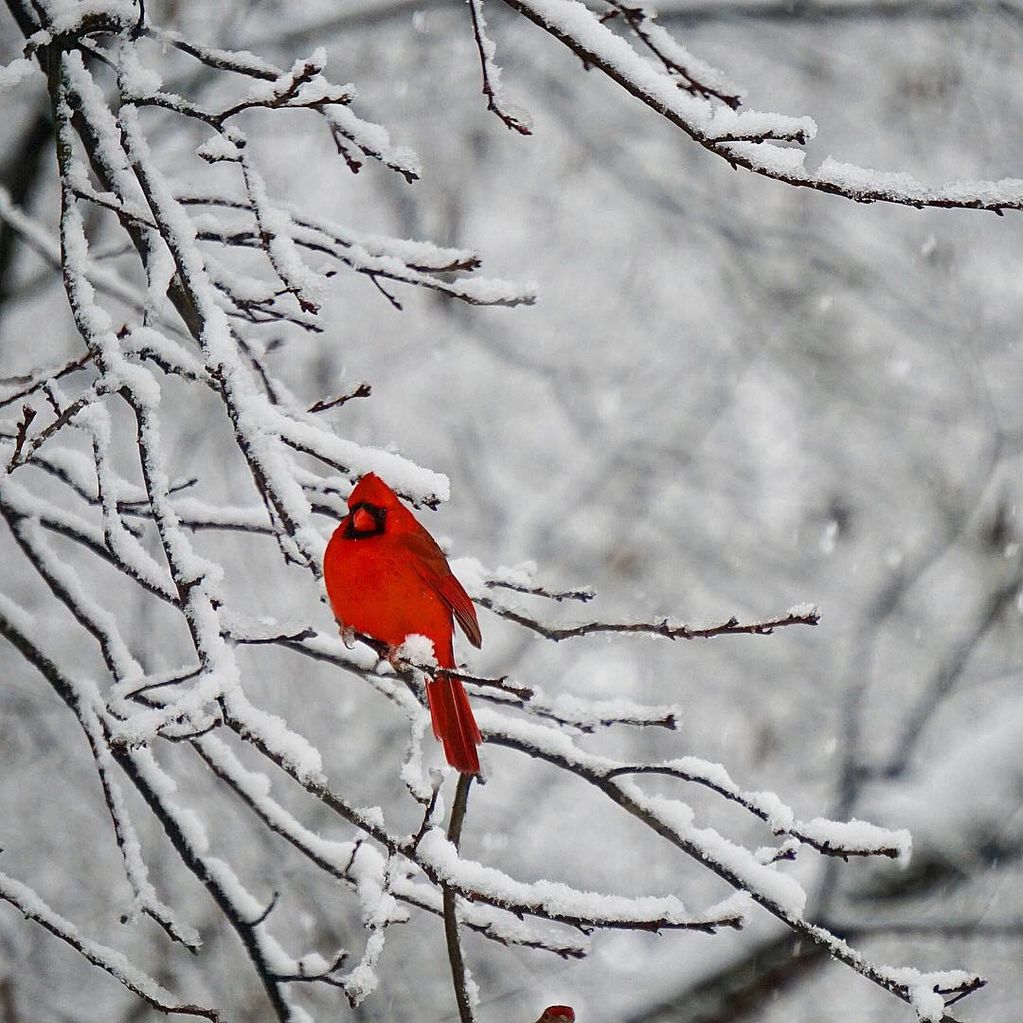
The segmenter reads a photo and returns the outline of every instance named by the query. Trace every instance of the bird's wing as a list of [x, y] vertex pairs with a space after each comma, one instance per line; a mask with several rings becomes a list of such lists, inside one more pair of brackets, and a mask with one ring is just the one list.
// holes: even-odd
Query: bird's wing
[[482, 636], [473, 602], [452, 572], [442, 551], [430, 535], [424, 530], [420, 532], [410, 532], [402, 535], [401, 540], [410, 552], [416, 571], [450, 610], [468, 639], [477, 648], [481, 646]]

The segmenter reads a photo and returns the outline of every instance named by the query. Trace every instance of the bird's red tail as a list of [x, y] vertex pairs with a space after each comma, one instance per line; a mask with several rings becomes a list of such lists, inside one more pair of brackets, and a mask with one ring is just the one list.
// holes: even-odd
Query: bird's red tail
[[427, 682], [427, 693], [434, 734], [442, 743], [447, 762], [464, 774], [478, 774], [480, 769], [476, 746], [482, 742], [482, 737], [477, 725], [464, 687], [458, 679], [440, 678]]

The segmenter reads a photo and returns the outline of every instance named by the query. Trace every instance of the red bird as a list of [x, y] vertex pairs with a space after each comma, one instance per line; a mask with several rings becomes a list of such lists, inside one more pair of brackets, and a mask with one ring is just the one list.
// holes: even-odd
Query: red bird
[[538, 1023], [574, 1023], [575, 1017], [574, 1011], [571, 1007], [562, 1005], [551, 1006], [544, 1010], [537, 1022]]
[[[411, 634], [423, 635], [432, 641], [438, 666], [454, 670], [452, 615], [474, 647], [481, 646], [481, 635], [473, 603], [453, 573], [440, 547], [389, 487], [372, 472], [361, 478], [348, 499], [349, 512], [335, 530], [325, 552], [324, 573], [327, 592], [335, 617], [343, 625], [397, 648]], [[461, 681], [447, 677], [429, 680], [427, 690], [434, 734], [442, 742], [447, 762], [462, 773], [479, 774], [479, 762], [476, 747], [483, 741]]]

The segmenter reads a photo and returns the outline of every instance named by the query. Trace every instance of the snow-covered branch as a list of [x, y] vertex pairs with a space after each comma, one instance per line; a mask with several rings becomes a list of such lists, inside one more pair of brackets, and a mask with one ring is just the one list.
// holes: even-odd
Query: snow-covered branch
[[169, 1015], [181, 1015], [204, 1018], [217, 1023], [222, 1017], [216, 1010], [178, 1002], [155, 980], [130, 961], [123, 953], [83, 936], [75, 925], [51, 909], [30, 887], [0, 872], [0, 898], [18, 910], [26, 919], [34, 921], [78, 952], [93, 965], [101, 969], [156, 1010]]
[[[778, 872], [777, 863], [786, 856], [773, 856], [765, 862], [748, 850], [734, 844], [711, 829], [694, 826], [692, 809], [678, 800], [649, 795], [633, 784], [617, 780], [624, 775], [637, 773], [634, 768], [607, 767], [603, 760], [581, 753], [567, 736], [542, 726], [520, 724], [498, 719], [494, 712], [481, 712], [480, 719], [489, 740], [547, 760], [587, 780], [617, 805], [751, 898], [804, 938], [825, 948], [829, 955], [914, 1007], [922, 1020], [943, 1020], [946, 1007], [986, 984], [981, 976], [962, 970], [923, 973], [911, 967], [893, 967], [873, 962], [837, 935], [804, 918], [805, 892], [793, 879]], [[909, 855], [909, 834], [892, 833], [860, 821], [841, 823], [816, 819], [806, 827], [791, 820], [791, 812], [771, 793], [761, 793], [743, 803], [754, 813], [772, 822], [773, 827], [832, 855]], [[716, 765], [703, 765], [689, 776], [695, 780], [718, 776], [715, 790], [726, 794], [732, 786]]]
[[488, 110], [492, 111], [509, 128], [523, 135], [529, 135], [533, 132], [530, 120], [524, 112], [515, 109], [505, 101], [501, 84], [501, 70], [495, 61], [496, 47], [487, 33], [487, 26], [484, 13], [483, 0], [467, 0], [475, 39], [480, 59], [482, 79], [482, 90], [487, 99]]
[[578, 55], [586, 68], [597, 68], [642, 103], [674, 124], [698, 144], [731, 165], [797, 187], [804, 187], [864, 203], [883, 202], [915, 207], [960, 208], [1001, 212], [1023, 209], [1023, 179], [1008, 178], [996, 181], [957, 181], [931, 186], [905, 173], [859, 167], [827, 156], [815, 170], [805, 167], [806, 152], [799, 148], [815, 137], [818, 125], [810, 118], [740, 108], [741, 90], [712, 83], [725, 77], [702, 62], [697, 62], [641, 7], [610, 3], [611, 13], [619, 13], [646, 49], [653, 53], [661, 66], [656, 68], [622, 36], [613, 31], [614, 18], [600, 17], [579, 0], [504, 0], [507, 5]]

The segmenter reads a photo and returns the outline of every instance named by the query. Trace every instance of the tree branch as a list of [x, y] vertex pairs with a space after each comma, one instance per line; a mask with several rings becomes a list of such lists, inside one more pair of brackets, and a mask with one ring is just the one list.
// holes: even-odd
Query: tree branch
[[649, 70], [638, 53], [575, 0], [504, 0], [507, 5], [575, 53], [587, 68], [597, 68], [646, 106], [670, 121], [698, 144], [731, 165], [797, 187], [803, 187], [863, 203], [883, 202], [916, 208], [975, 209], [996, 212], [1023, 209], [1023, 187], [1016, 181], [953, 183], [932, 188], [905, 175], [856, 167], [827, 158], [815, 172], [804, 169], [802, 152], [769, 143], [789, 141], [804, 145], [817, 128], [811, 120], [749, 111], [734, 114], [734, 128], [705, 100], [687, 96], [693, 105], [683, 104], [671, 96], [672, 78]]
[[[457, 903], [457, 896], [450, 886], [443, 885], [443, 909], [446, 944], [458, 1010], [461, 1023], [475, 1023], [473, 991], [475, 987], [467, 971], [460, 942]], [[447, 835], [448, 839], [457, 851], [460, 843], [461, 832], [467, 807], [469, 790], [474, 776], [459, 774]]]
[[770, 635], [775, 629], [791, 625], [816, 626], [820, 620], [820, 610], [812, 606], [794, 608], [782, 616], [751, 623], [742, 623], [734, 616], [723, 623], [707, 626], [692, 626], [665, 618], [658, 622], [591, 622], [561, 627], [544, 624], [521, 611], [499, 604], [489, 597], [478, 597], [476, 602], [501, 617], [514, 622], [554, 642], [599, 633], [627, 633], [655, 635], [670, 639], [703, 639], [726, 635], [748, 634], [753, 635]]

